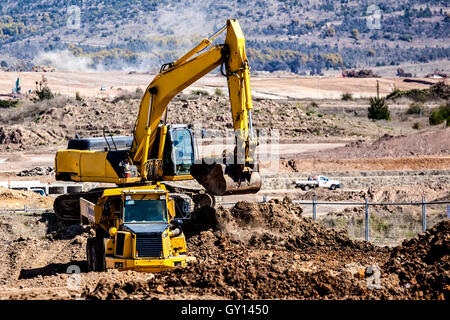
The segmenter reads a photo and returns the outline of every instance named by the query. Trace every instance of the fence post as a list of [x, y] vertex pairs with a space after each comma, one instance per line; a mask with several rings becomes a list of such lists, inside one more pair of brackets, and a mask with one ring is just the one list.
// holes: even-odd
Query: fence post
[[426, 200], [424, 196], [422, 198], [422, 231], [425, 232], [426, 232]]
[[369, 207], [368, 198], [365, 198], [365, 241], [369, 241], [369, 235], [370, 237], [369, 230]]
[[317, 199], [315, 195], [313, 198], [313, 221], [316, 221], [316, 213], [317, 215], [316, 209], [317, 207], [316, 203]]

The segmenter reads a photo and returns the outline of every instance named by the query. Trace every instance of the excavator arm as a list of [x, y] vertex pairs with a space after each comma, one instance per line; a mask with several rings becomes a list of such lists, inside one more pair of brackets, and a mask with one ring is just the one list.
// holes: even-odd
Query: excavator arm
[[[210, 37], [206, 39], [174, 63], [164, 65], [159, 73], [147, 88], [141, 102], [137, 121], [135, 127], [131, 153], [134, 163], [139, 167], [141, 178], [145, 181], [161, 177], [164, 145], [167, 132], [167, 128], [164, 121], [161, 130], [157, 130], [167, 111], [167, 106], [175, 95], [220, 65], [227, 78], [234, 130], [236, 134], [236, 146], [234, 158], [234, 162], [230, 164], [217, 163], [210, 165], [204, 163], [194, 164], [191, 169], [192, 176], [210, 192], [217, 195], [252, 193], [257, 192], [260, 188], [261, 182], [257, 166], [254, 162], [254, 152], [257, 142], [254, 135], [251, 115], [252, 105], [249, 76], [249, 66], [245, 51], [245, 39], [239, 24], [237, 20], [228, 20], [227, 24]], [[212, 44], [212, 40], [225, 30], [227, 33], [225, 43], [220, 45], [215, 45], [205, 52], [198, 54]], [[160, 133], [157, 159], [150, 159], [148, 154], [156, 140], [157, 131]]]
[[[254, 155], [257, 140], [254, 135], [251, 116], [252, 106], [249, 78], [249, 66], [245, 51], [245, 39], [237, 20], [228, 20], [227, 24], [210, 37], [204, 40], [178, 60], [173, 63], [163, 65], [160, 72], [148, 86], [141, 101], [137, 120], [134, 128], [133, 137], [107, 137], [105, 131], [103, 138], [70, 139], [67, 150], [58, 150], [55, 157], [56, 180], [68, 181], [114, 183], [120, 186], [133, 186], [174, 179], [185, 180], [194, 177], [210, 194], [219, 195], [254, 193], [258, 192], [261, 186], [261, 181]], [[173, 158], [175, 143], [173, 139], [177, 130], [173, 124], [170, 128], [166, 124], [168, 105], [175, 95], [214, 69], [219, 66], [227, 78], [233, 125], [236, 137], [236, 146], [232, 163], [218, 159], [198, 163], [183, 159], [178, 163], [179, 159]], [[59, 196], [54, 202], [55, 214], [63, 220], [78, 220], [80, 216], [80, 198], [96, 203], [103, 193], [103, 188], [84, 192]], [[212, 40], [226, 30], [225, 44], [212, 45]], [[194, 147], [194, 135], [189, 131], [191, 142]], [[178, 172], [177, 165], [181, 167]], [[166, 164], [163, 169], [164, 160]]]
[[[174, 96], [200, 78], [221, 64], [224, 46], [214, 46], [208, 51], [186, 62], [168, 69], [160, 73], [150, 84], [147, 88], [141, 102], [137, 121], [134, 132], [134, 138], [132, 150], [133, 158], [134, 162], [141, 164], [141, 176], [146, 180], [147, 174], [145, 169], [145, 165], [148, 161], [148, 152], [152, 147], [156, 139], [156, 134], [160, 121], [167, 110], [167, 106]], [[164, 139], [160, 139], [160, 144], [163, 144]], [[157, 149], [162, 152], [163, 146]], [[160, 133], [164, 136], [164, 128]]]

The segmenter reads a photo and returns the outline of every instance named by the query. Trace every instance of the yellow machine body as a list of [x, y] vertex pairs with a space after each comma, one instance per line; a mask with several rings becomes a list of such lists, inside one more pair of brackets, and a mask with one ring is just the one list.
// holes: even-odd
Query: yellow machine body
[[[238, 20], [227, 20], [226, 25], [210, 37], [203, 41], [175, 62], [164, 65], [159, 73], [148, 86], [142, 98], [133, 132], [132, 142], [127, 152], [114, 151], [114, 140], [111, 135], [107, 150], [84, 150], [70, 149], [57, 152], [55, 162], [56, 179], [68, 181], [105, 182], [123, 185], [161, 181], [196, 179], [211, 194], [222, 196], [228, 194], [255, 193], [262, 187], [254, 156], [257, 140], [254, 134], [251, 115], [252, 103], [249, 75], [250, 68], [245, 51], [245, 39]], [[170, 139], [170, 133], [166, 121], [169, 102], [180, 92], [205, 75], [219, 66], [227, 78], [233, 125], [237, 137], [236, 142], [237, 149], [241, 151], [239, 160], [229, 166], [212, 168], [196, 163], [197, 168], [190, 173], [179, 174], [174, 170], [167, 170], [169, 154], [166, 149], [175, 147]], [[120, 167], [124, 165], [125, 161], [136, 168], [134, 175], [130, 176], [121, 173]], [[212, 45], [212, 40], [226, 30], [225, 44]], [[196, 137], [192, 136], [191, 150], [196, 147]], [[115, 161], [118, 156], [122, 157], [120, 163]]]
[[[102, 196], [95, 205], [87, 202], [87, 206], [82, 206], [81, 215], [81, 220], [93, 226], [96, 230], [97, 236], [88, 240], [87, 250], [88, 266], [91, 271], [101, 271], [107, 269], [132, 270], [147, 272], [157, 272], [173, 268], [186, 266], [186, 241], [180, 226], [173, 227], [172, 220], [175, 216], [175, 203], [163, 185], [158, 184], [150, 186], [105, 189]], [[127, 211], [129, 206], [140, 202], [139, 207], [133, 208], [131, 215]], [[130, 216], [143, 218], [140, 220], [129, 220]], [[82, 198], [80, 201], [88, 202]], [[151, 206], [153, 202], [158, 205]], [[143, 216], [142, 211], [147, 211]]]

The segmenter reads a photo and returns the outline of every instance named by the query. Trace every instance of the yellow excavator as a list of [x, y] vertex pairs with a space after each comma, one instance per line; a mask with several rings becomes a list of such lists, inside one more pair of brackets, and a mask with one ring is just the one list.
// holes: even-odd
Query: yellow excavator
[[[227, 24], [176, 61], [163, 65], [159, 73], [148, 86], [141, 101], [132, 137], [107, 135], [105, 127], [103, 137], [70, 139], [67, 150], [57, 151], [55, 159], [56, 180], [68, 181], [108, 183], [116, 184], [117, 188], [100, 188], [85, 192], [62, 195], [55, 199], [54, 212], [60, 219], [81, 221], [92, 225], [96, 231], [96, 237], [87, 242], [88, 269], [100, 271], [109, 268], [144, 270], [163, 270], [176, 266], [184, 266], [186, 261], [184, 236], [179, 226], [182, 221], [175, 218], [188, 216], [192, 210], [192, 202], [213, 205], [212, 197], [235, 194], [257, 193], [262, 185], [255, 157], [257, 142], [252, 123], [252, 101], [249, 76], [250, 67], [245, 52], [245, 38], [237, 20], [227, 20]], [[207, 159], [198, 154], [197, 137], [189, 124], [166, 124], [169, 103], [178, 93], [217, 67], [227, 79], [235, 138], [235, 148], [232, 156], [223, 154], [224, 159]], [[204, 187], [205, 191], [172, 193], [160, 182], [188, 180], [196, 180]], [[213, 45], [213, 39], [226, 30], [225, 43]]]
[[[238, 21], [228, 19], [226, 25], [200, 43], [177, 61], [163, 65], [160, 72], [148, 86], [141, 101], [132, 137], [121, 136], [117, 137], [107, 136], [105, 132], [103, 137], [70, 140], [66, 150], [57, 151], [55, 159], [56, 180], [66, 181], [112, 183], [120, 187], [147, 185], [160, 181], [174, 181], [196, 179], [205, 189], [207, 194], [219, 196], [234, 194], [256, 193], [260, 189], [261, 181], [254, 155], [257, 142], [252, 123], [252, 101], [249, 76], [249, 65], [245, 50], [245, 39]], [[166, 124], [169, 101], [176, 95], [191, 84], [219, 66], [227, 78], [234, 130], [236, 135], [236, 143], [233, 161], [216, 161], [212, 163], [201, 158], [197, 151], [197, 140], [190, 125]], [[102, 196], [103, 189], [95, 189], [89, 192], [62, 195], [56, 199], [54, 207], [56, 215], [62, 219], [79, 220], [79, 198], [81, 197], [94, 203]], [[225, 44], [212, 45], [212, 40], [226, 30]]]

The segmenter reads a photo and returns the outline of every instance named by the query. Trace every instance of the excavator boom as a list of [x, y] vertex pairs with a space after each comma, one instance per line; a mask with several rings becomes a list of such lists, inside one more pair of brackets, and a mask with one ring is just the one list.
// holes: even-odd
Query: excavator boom
[[[250, 90], [249, 65], [245, 50], [245, 38], [237, 20], [228, 20], [226, 25], [210, 37], [204, 40], [176, 62], [166, 65], [168, 68], [157, 75], [147, 88], [140, 105], [139, 113], [135, 128], [132, 151], [134, 162], [140, 164], [141, 177], [145, 180], [149, 178], [149, 172], [158, 172], [158, 161], [161, 162], [165, 139], [164, 125], [160, 131], [158, 159], [149, 159], [149, 152], [156, 140], [157, 130], [169, 103], [175, 95], [217, 67], [223, 65], [227, 79], [232, 113], [233, 125], [236, 135], [235, 163], [227, 164], [217, 163], [213, 165], [208, 165], [204, 163], [196, 163], [191, 168], [191, 174], [209, 192], [216, 195], [255, 193], [261, 188], [261, 181], [257, 167], [254, 163], [254, 153], [257, 143], [254, 135], [251, 115], [252, 105], [252, 99]], [[193, 56], [208, 47], [216, 36], [226, 30], [225, 44], [213, 46], [207, 51], [195, 57]]]
[[[132, 137], [108, 137], [104, 128], [103, 137], [70, 140], [67, 150], [58, 150], [55, 159], [56, 179], [66, 181], [114, 183], [119, 186], [133, 186], [163, 181], [196, 179], [210, 194], [217, 195], [256, 193], [261, 188], [261, 181], [254, 155], [257, 141], [253, 132], [252, 117], [252, 99], [250, 90], [249, 65], [245, 50], [245, 39], [240, 26], [237, 20], [227, 20], [226, 24], [210, 37], [205, 39], [175, 62], [162, 65], [159, 73], [147, 87], [141, 101]], [[181, 91], [219, 66], [227, 79], [236, 147], [232, 163], [217, 158], [213, 164], [208, 164], [195, 154], [195, 137], [188, 125], [166, 123], [169, 102]], [[78, 208], [74, 204], [82, 195], [64, 195], [57, 200], [55, 212], [61, 212], [68, 208]], [[213, 45], [213, 40], [220, 34], [226, 32], [225, 43]], [[98, 192], [88, 199], [94, 200]], [[70, 214], [76, 218], [76, 214]]]

